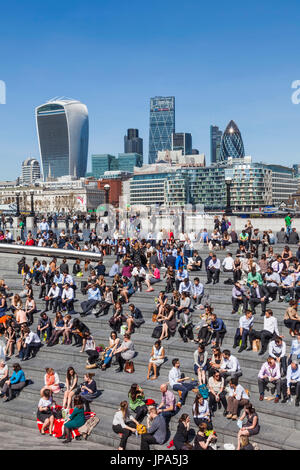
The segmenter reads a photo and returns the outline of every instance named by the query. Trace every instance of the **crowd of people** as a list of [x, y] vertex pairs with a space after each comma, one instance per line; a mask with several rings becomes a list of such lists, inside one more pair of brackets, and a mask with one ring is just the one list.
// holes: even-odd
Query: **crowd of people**
[[[15, 355], [22, 362], [35, 358], [42, 346], [53, 347], [62, 343], [64, 347], [77, 346], [87, 357], [86, 368], [105, 371], [115, 364], [117, 373], [133, 372], [136, 353], [134, 338], [146, 319], [141, 307], [136, 305], [139, 293], [153, 305], [153, 345], [149, 355], [146, 379], [156, 381], [160, 376], [160, 368], [167, 362], [165, 342], [175, 337], [176, 344], [193, 343], [196, 347], [183, 367], [193, 371], [193, 377], [187, 377], [181, 372], [180, 357], [172, 358], [167, 382], [160, 384], [161, 402], [148, 398], [140, 385], [134, 383], [113, 417], [112, 431], [121, 435], [119, 450], [125, 449], [130, 434], [140, 435], [141, 449], [146, 451], [153, 444], [164, 444], [172, 437], [171, 444], [178, 450], [200, 449], [205, 450], [216, 448], [217, 434], [213, 424], [215, 416], [222, 410], [223, 418], [237, 422], [239, 427], [237, 449], [249, 450], [252, 446], [248, 439], [260, 432], [259, 418], [250, 400], [249, 390], [241, 384], [243, 373], [239, 360], [232, 352], [256, 351], [260, 357], [269, 352], [257, 374], [257, 388], [260, 401], [264, 400], [266, 391], [272, 390], [270, 400], [286, 403], [295, 395], [295, 407], [300, 405], [300, 317], [297, 312], [300, 295], [300, 247], [295, 251], [292, 246], [297, 241], [289, 214], [285, 220], [286, 226], [275, 235], [270, 231], [259, 232], [249, 220], [239, 235], [235, 233], [226, 217], [215, 218], [213, 231], [183, 233], [175, 240], [173, 232], [149, 233], [146, 239], [126, 239], [116, 234], [111, 238], [97, 235], [97, 230], [92, 227], [86, 240], [75, 218], [72, 230], [66, 228], [57, 235], [45, 217], [39, 224], [35, 235], [29, 230], [26, 240], [10, 240], [19, 244], [94, 252], [101, 256], [96, 263], [67, 257], [61, 260], [54, 257], [47, 261], [35, 257], [30, 262], [24, 257], [18, 261], [17, 270], [22, 279], [22, 291], [13, 294], [4, 280], [0, 280], [0, 329], [5, 341], [5, 357], [0, 364], [0, 385], [4, 401], [9, 401], [26, 386], [25, 376], [19, 363], [14, 364], [11, 377], [6, 361]], [[80, 387], [74, 367], [69, 367], [64, 385], [60, 384], [58, 376], [51, 368], [47, 368], [38, 409], [38, 419], [44, 423], [41, 432], [52, 434], [55, 417], [54, 394], [63, 391], [62, 408], [67, 419], [64, 431], [64, 442], [71, 442], [70, 429], [82, 426], [85, 412], [90, 412], [90, 403], [99, 395], [93, 373], [87, 373]], [[213, 303], [210, 284], [220, 284], [221, 272], [226, 273], [225, 289], [231, 292], [232, 318], [237, 318], [233, 334]], [[107, 345], [97, 348], [95, 338], [100, 328], [95, 326], [92, 332], [85, 319], [90, 316], [106, 320], [111, 330]], [[270, 306], [277, 301], [282, 304], [282, 320], [293, 342], [289, 349], [278, 329], [278, 320]], [[194, 401], [189, 414], [180, 412], [190, 393], [194, 394]], [[195, 246], [202, 243], [209, 253], [202, 258]], [[176, 434], [171, 435], [170, 421], [179, 418]], [[262, 329], [257, 326], [258, 308], [263, 319]], [[160, 290], [154, 301], [151, 295], [157, 284]], [[275, 242], [286, 244], [280, 253], [276, 248]], [[78, 290], [86, 300], [78, 302]], [[196, 427], [196, 433], [191, 427], [192, 419]], [[74, 412], [69, 413], [74, 402]], [[112, 256], [113, 263], [106, 262]]]

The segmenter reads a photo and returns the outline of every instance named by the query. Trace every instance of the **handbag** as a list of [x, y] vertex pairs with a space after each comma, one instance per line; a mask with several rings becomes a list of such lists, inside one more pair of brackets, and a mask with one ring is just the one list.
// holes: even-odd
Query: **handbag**
[[142, 424], [138, 424], [136, 428], [137, 432], [139, 435], [146, 434], [147, 432], [147, 430], [146, 426]]
[[259, 352], [260, 348], [260, 341], [261, 340], [257, 339], [253, 341], [253, 345], [252, 348], [254, 352]]
[[124, 371], [131, 374], [135, 372], [135, 370], [134, 366], [133, 361], [126, 360], [125, 366], [124, 367]]
[[157, 313], [153, 313], [152, 318], [152, 322], [155, 323], [156, 323], [157, 319]]

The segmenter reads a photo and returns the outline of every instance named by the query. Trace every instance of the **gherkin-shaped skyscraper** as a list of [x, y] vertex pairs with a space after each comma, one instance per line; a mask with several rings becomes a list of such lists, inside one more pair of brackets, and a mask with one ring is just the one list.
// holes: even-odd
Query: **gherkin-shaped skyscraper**
[[239, 158], [244, 158], [245, 155], [244, 146], [241, 134], [235, 122], [231, 120], [223, 134], [221, 145], [219, 161], [226, 161], [230, 157], [234, 159]]

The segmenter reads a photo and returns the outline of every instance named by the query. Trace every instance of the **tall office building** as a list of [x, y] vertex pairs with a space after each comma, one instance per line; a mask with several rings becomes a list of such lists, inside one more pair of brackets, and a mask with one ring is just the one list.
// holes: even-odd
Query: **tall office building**
[[155, 97], [150, 99], [150, 120], [149, 143], [149, 163], [154, 163], [157, 158], [157, 152], [163, 150], [172, 150], [172, 135], [175, 131], [175, 97]]
[[192, 135], [189, 133], [172, 133], [172, 150], [176, 151], [177, 150], [182, 150], [182, 154], [185, 155], [191, 155], [192, 153]]
[[22, 183], [25, 183], [30, 184], [37, 180], [41, 178], [40, 166], [39, 162], [35, 159], [31, 158], [29, 158], [22, 162], [22, 172], [21, 179]]
[[211, 164], [216, 163], [219, 161], [220, 152], [222, 136], [223, 134], [221, 130], [220, 130], [218, 126], [210, 126], [210, 156]]
[[234, 121], [230, 121], [223, 135], [222, 139], [220, 152], [220, 156], [219, 161], [227, 161], [230, 157], [234, 159], [237, 158], [244, 158], [245, 156], [244, 146], [241, 134], [235, 122]]
[[66, 175], [76, 176], [77, 178], [85, 176], [87, 165], [88, 149], [89, 127], [87, 106], [78, 101], [63, 98], [59, 98], [50, 101], [36, 108], [36, 121], [43, 176], [45, 180], [49, 176], [55, 178]]
[[143, 139], [139, 137], [139, 133], [138, 129], [127, 129], [127, 134], [124, 138], [124, 153], [126, 154], [135, 153], [140, 155], [143, 156]]

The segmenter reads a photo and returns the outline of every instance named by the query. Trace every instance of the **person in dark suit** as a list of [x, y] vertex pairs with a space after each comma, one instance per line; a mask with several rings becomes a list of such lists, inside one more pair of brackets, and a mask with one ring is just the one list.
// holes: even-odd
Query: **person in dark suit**
[[165, 266], [167, 269], [170, 265], [174, 270], [175, 268], [175, 266], [176, 258], [177, 257], [173, 256], [171, 251], [169, 251], [168, 254], [165, 259]]
[[260, 316], [264, 316], [266, 311], [266, 306], [268, 302], [268, 291], [266, 287], [262, 285], [258, 285], [258, 281], [254, 280], [251, 287], [250, 288], [250, 297], [249, 302], [253, 315], [255, 315], [256, 314], [255, 309], [257, 305], [261, 305], [262, 312]]

